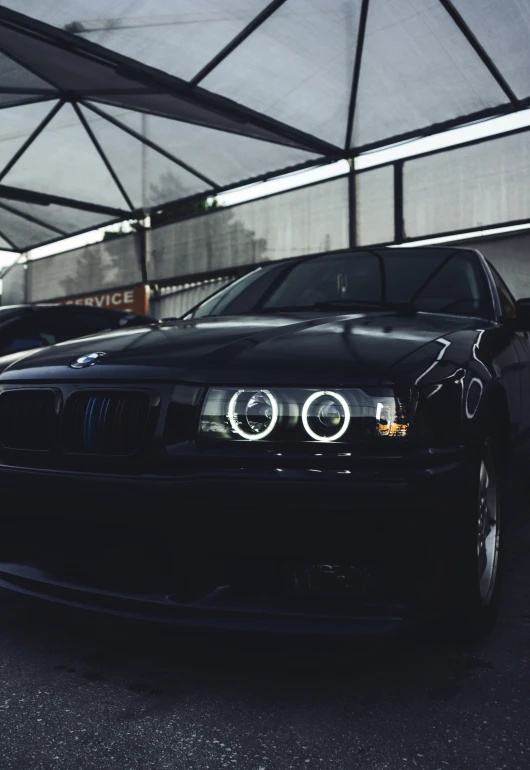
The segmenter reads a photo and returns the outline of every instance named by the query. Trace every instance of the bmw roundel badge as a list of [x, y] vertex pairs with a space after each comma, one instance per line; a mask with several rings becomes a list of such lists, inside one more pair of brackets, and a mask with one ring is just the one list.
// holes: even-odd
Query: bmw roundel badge
[[104, 356], [107, 355], [103, 352], [94, 352], [89, 354], [82, 356], [78, 358], [70, 364], [70, 368], [79, 369], [86, 368], [95, 364]]

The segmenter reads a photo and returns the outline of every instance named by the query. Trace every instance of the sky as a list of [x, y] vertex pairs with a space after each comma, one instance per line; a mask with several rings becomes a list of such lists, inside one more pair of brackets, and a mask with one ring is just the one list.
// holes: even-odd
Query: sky
[[[464, 142], [503, 133], [521, 127], [530, 126], [530, 110], [524, 110], [517, 113], [483, 121], [432, 136], [410, 141], [405, 143], [359, 156], [355, 160], [355, 168], [359, 170], [379, 165], [391, 161], [445, 147], [455, 146]], [[220, 205], [230, 205], [261, 197], [265, 195], [293, 188], [347, 173], [350, 166], [345, 159], [336, 163], [287, 175], [265, 182], [239, 188], [216, 196]], [[33, 259], [68, 250], [96, 242], [102, 239], [104, 230], [96, 230], [89, 233], [74, 237], [28, 252], [28, 257]], [[18, 255], [0, 250], [0, 269], [16, 261]], [[488, 233], [509, 231], [519, 229], [529, 229], [527, 225], [507, 228], [488, 229]], [[430, 239], [429, 242], [441, 242], [453, 239], [462, 239], [463, 235], [444, 238]], [[478, 236], [476, 232], [469, 234], [469, 238]], [[119, 225], [106, 229], [118, 229]]]

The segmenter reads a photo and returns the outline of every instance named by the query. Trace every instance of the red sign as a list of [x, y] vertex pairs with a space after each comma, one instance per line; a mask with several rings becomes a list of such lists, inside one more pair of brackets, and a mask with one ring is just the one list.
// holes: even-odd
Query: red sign
[[140, 314], [148, 314], [148, 287], [144, 285], [131, 288], [127, 288], [113, 291], [87, 295], [70, 299], [58, 300], [58, 304], [72, 304], [106, 308], [111, 309], [129, 311]]

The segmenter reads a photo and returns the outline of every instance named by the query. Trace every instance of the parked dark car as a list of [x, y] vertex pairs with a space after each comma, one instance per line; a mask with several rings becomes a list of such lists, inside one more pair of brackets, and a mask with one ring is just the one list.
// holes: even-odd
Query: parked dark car
[[85, 336], [103, 331], [154, 323], [156, 319], [128, 311], [122, 311], [86, 306], [59, 304], [48, 305], [42, 304], [31, 305], [0, 306], [0, 371], [10, 364], [34, 350], [71, 339]]
[[505, 467], [512, 450], [525, 439], [530, 427], [530, 300], [515, 301], [500, 277], [477, 251], [443, 247], [344, 251], [263, 265], [199, 305], [184, 318], [63, 343], [11, 365], [0, 377], [0, 478], [3, 515], [0, 536], [0, 586], [75, 606], [187, 625], [313, 632], [390, 633], [425, 619], [436, 619], [478, 634], [490, 626], [497, 606], [501, 573]]

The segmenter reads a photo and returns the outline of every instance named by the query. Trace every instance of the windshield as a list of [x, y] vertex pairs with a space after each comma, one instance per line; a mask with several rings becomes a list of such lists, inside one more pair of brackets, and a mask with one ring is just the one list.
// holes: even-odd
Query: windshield
[[493, 318], [493, 307], [486, 274], [477, 255], [472, 251], [438, 248], [410, 248], [352, 252], [343, 252], [277, 264], [260, 268], [222, 290], [193, 310], [187, 318], [248, 313], [335, 309], [364, 306], [369, 307], [397, 309], [401, 307], [421, 311]]

